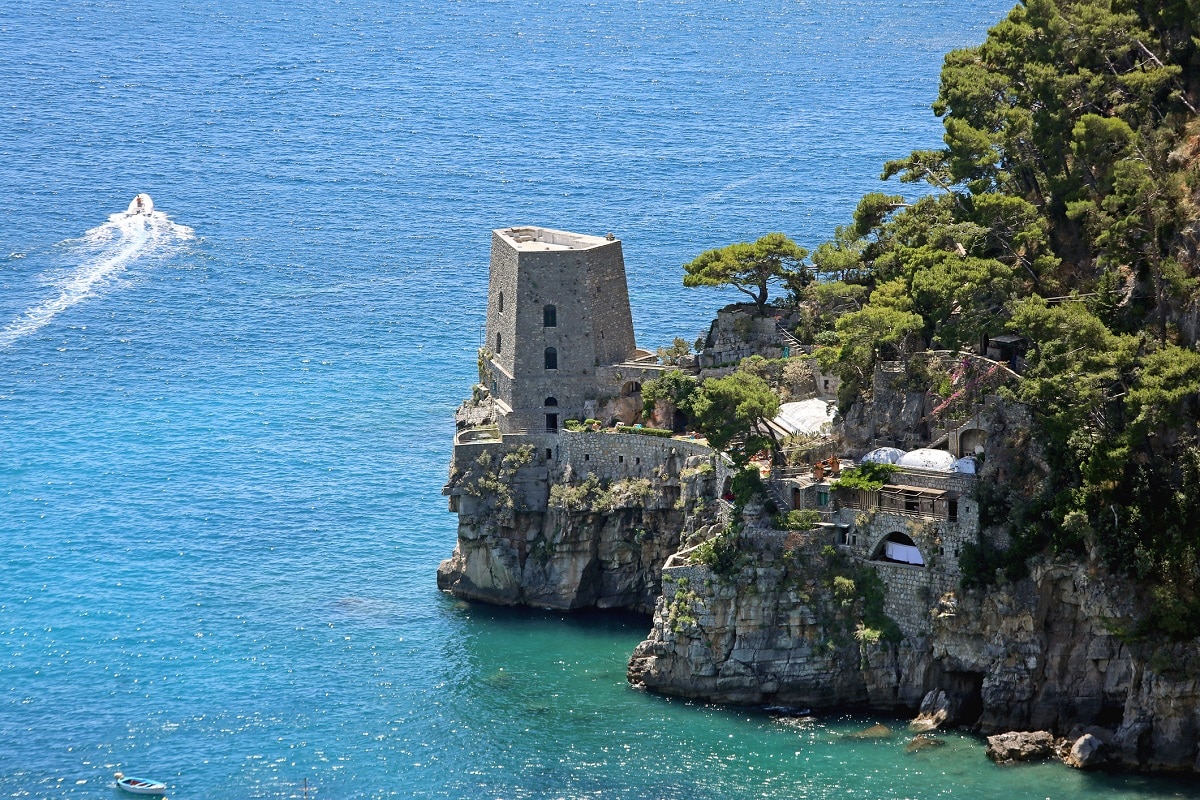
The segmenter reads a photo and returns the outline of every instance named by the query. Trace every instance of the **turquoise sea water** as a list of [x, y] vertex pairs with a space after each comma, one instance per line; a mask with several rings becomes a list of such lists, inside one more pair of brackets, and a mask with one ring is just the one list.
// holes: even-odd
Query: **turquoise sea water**
[[[521, 613], [462, 604], [435, 591], [434, 568], [454, 547], [455, 525], [440, 494], [450, 450], [453, 409], [473, 381], [491, 228], [531, 223], [623, 238], [640, 343], [695, 337], [727, 295], [683, 290], [678, 265], [705, 248], [781, 229], [813, 247], [874, 187], [882, 161], [939, 141], [939, 123], [928, 113], [943, 52], [976, 41], [1007, 7], [1005, 0], [638, 2], [147, 2], [12, 3], [0, 15], [0, 797], [113, 798], [112, 771], [166, 779], [175, 798], [302, 797], [402, 797], [533, 798], [944, 797], [1195, 797], [1191, 783], [1084, 775], [1054, 765], [995, 769], [975, 739], [949, 734], [946, 747], [910, 756], [902, 738], [860, 743], [843, 737], [874, 720], [830, 718], [811, 724], [648, 696], [625, 685], [625, 659], [648, 627], [644, 619]], [[146, 223], [119, 216], [136, 191], [152, 194], [160, 211]]]

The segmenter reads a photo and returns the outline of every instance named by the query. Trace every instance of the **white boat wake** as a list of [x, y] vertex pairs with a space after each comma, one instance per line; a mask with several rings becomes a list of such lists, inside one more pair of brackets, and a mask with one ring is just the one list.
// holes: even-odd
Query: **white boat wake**
[[0, 349], [9, 347], [19, 339], [35, 332], [53, 320], [58, 314], [93, 296], [110, 284], [132, 263], [165, 258], [179, 252], [194, 235], [193, 229], [172, 222], [164, 212], [154, 210], [149, 195], [138, 195], [125, 212], [112, 214], [106, 223], [87, 231], [82, 238], [59, 243], [67, 252], [66, 259], [75, 265], [62, 270], [55, 270], [43, 276], [43, 280], [55, 293], [47, 299], [27, 309], [0, 330]]

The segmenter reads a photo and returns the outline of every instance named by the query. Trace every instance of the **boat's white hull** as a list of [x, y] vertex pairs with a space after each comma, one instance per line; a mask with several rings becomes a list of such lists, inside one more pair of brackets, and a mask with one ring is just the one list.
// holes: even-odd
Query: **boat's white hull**
[[128, 793], [143, 795], [164, 795], [167, 788], [165, 784], [160, 782], [132, 777], [127, 777], [118, 772], [115, 777], [119, 788]]

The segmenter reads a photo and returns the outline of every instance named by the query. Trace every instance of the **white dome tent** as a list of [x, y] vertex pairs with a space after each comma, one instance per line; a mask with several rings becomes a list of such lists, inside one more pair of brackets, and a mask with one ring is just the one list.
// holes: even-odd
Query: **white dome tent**
[[895, 464], [905, 455], [905, 451], [892, 447], [881, 447], [867, 453], [863, 456], [862, 461], [884, 464]]
[[906, 453], [896, 462], [899, 466], [946, 472], [952, 471], [957, 459], [947, 451], [924, 448], [920, 448]]

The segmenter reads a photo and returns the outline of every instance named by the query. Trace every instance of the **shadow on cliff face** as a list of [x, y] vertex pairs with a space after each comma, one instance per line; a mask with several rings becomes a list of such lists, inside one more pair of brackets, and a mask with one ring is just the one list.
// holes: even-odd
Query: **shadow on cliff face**
[[551, 623], [569, 630], [585, 630], [589, 633], [612, 635], [642, 635], [649, 629], [652, 619], [651, 615], [626, 610], [610, 609], [601, 610], [590, 608], [567, 612], [514, 606], [498, 606], [479, 601], [456, 599], [453, 612], [459, 617], [484, 624], [538, 625]]
[[968, 671], [948, 671], [943, 674], [939, 682], [954, 705], [951, 715], [955, 725], [968, 729], [974, 728], [981, 716], [984, 708], [982, 694], [984, 673]]

